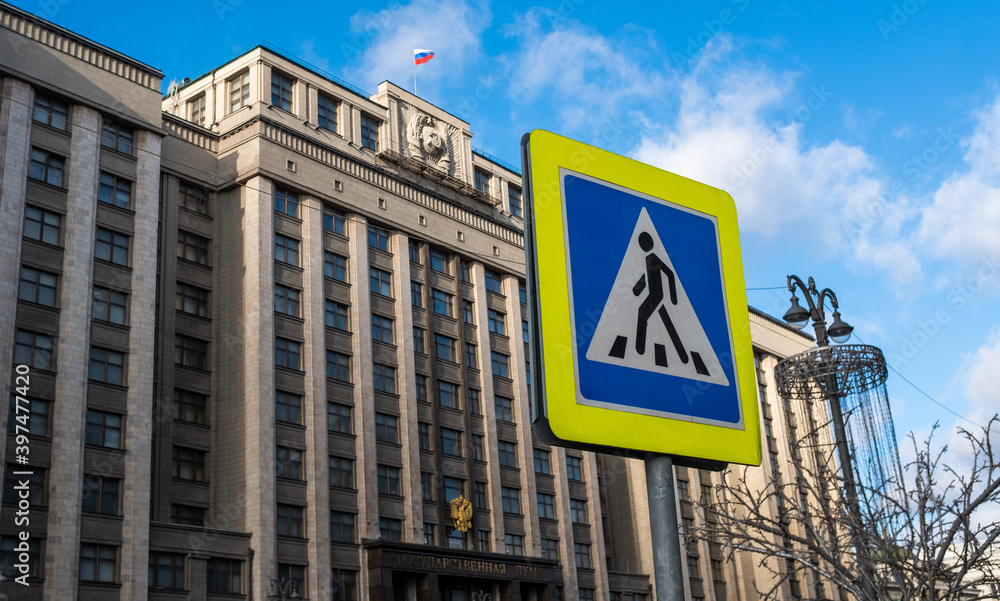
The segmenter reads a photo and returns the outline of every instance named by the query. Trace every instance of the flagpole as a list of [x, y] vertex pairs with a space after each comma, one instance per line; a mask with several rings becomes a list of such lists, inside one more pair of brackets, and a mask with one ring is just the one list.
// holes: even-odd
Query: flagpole
[[417, 86], [416, 71], [415, 46], [411, 49], [413, 50], [412, 54], [413, 66], [414, 88], [414, 95], [417, 96]]

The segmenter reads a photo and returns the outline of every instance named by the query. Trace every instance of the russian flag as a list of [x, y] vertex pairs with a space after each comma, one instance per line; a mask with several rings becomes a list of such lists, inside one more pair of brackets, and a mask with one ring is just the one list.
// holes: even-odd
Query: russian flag
[[414, 49], [414, 59], [415, 65], [423, 64], [427, 62], [434, 57], [433, 51], [428, 49]]

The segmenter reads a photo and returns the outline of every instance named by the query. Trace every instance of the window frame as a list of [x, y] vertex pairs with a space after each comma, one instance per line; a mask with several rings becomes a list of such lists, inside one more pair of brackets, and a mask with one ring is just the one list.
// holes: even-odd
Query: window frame
[[211, 239], [178, 228], [177, 249], [177, 258], [199, 265], [206, 266], [210, 266], [211, 260]]
[[135, 130], [117, 121], [106, 118], [102, 118], [101, 142], [101, 146], [132, 157], [135, 146]]
[[[68, 130], [70, 119], [69, 108], [68, 104], [53, 98], [44, 95], [36, 94], [33, 104], [32, 111], [32, 121], [64, 132]], [[57, 124], [56, 116], [61, 120], [61, 126]], [[39, 119], [39, 113], [45, 117], [44, 119]]]
[[32, 146], [29, 153], [29, 160], [28, 179], [65, 190], [64, 182], [66, 178], [66, 157], [57, 154], [44, 149]]
[[[56, 308], [58, 297], [58, 274], [22, 264], [19, 271], [17, 300], [47, 307]], [[33, 273], [33, 279], [26, 279], [26, 275], [30, 277]]]
[[292, 113], [294, 106], [294, 90], [296, 81], [282, 72], [272, 68], [271, 75], [271, 105], [282, 110]]
[[295, 267], [299, 267], [301, 240], [275, 232], [274, 239], [274, 261]]
[[124, 177], [101, 170], [99, 176], [99, 188], [97, 198], [98, 202], [129, 211], [132, 211], [132, 189], [134, 182]]
[[[96, 229], [95, 238], [95, 259], [126, 267], [130, 266], [129, 265], [130, 236], [110, 229], [98, 226]], [[108, 240], [102, 240], [102, 236], [111, 238]], [[107, 252], [105, 253], [101, 250], [106, 246]], [[120, 251], [124, 255], [119, 255]]]
[[338, 113], [340, 102], [325, 94], [319, 92], [317, 100], [317, 122], [319, 127], [335, 133], [337, 133], [338, 117]]
[[[32, 205], [25, 205], [25, 220], [22, 232], [24, 238], [59, 248], [62, 228], [62, 214]], [[54, 242], [49, 236], [54, 230]], [[37, 229], [37, 237], [31, 234]], [[37, 224], [37, 227], [33, 225], [29, 228], [29, 224]], [[54, 218], [55, 224], [51, 223]], [[37, 219], [34, 217], [37, 212]]]
[[228, 79], [227, 84], [229, 100], [228, 105], [230, 114], [250, 105], [250, 84], [249, 69]]
[[360, 139], [361, 147], [377, 152], [379, 139], [379, 129], [381, 122], [374, 118], [362, 113], [360, 119], [361, 136]]
[[369, 289], [371, 294], [375, 294], [387, 298], [392, 298], [392, 273], [376, 267], [371, 266], [369, 275], [370, 285]]

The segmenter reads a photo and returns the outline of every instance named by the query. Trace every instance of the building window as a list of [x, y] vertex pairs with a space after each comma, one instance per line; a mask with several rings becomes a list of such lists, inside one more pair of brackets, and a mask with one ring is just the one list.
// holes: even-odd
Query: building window
[[427, 394], [427, 383], [428, 379], [427, 376], [417, 374], [415, 380], [416, 400], [420, 402], [429, 402]]
[[176, 290], [176, 310], [186, 313], [203, 317], [208, 317], [208, 309], [209, 291], [189, 284], [178, 282]]
[[551, 474], [550, 461], [550, 452], [537, 448], [533, 450], [534, 470], [537, 474]]
[[461, 313], [463, 322], [470, 325], [475, 325], [474, 315], [475, 317], [474, 301], [467, 299], [461, 299]]
[[587, 569], [591, 568], [590, 553], [590, 544], [574, 543], [574, 550], [575, 564], [577, 568], [583, 568]]
[[204, 188], [184, 181], [179, 181], [179, 203], [181, 207], [204, 215], [208, 215], [208, 194]]
[[411, 306], [418, 308], [423, 308], [422, 295], [422, 284], [415, 282], [411, 281]]
[[694, 530], [694, 519], [692, 518], [682, 517], [681, 528], [681, 535], [685, 537], [689, 537], [693, 534]]
[[149, 551], [149, 566], [148, 583], [150, 588], [159, 589], [183, 589], [185, 585], [185, 554], [154, 551]]
[[96, 231], [95, 253], [95, 257], [100, 260], [106, 261], [123, 266], [128, 266], [128, 254], [129, 240], [128, 236], [104, 228], [98, 227]]
[[208, 425], [208, 398], [206, 395], [175, 388], [173, 399], [173, 418], [180, 421], [205, 425]]
[[423, 422], [418, 422], [418, 449], [428, 451], [432, 450], [431, 443], [430, 424]]
[[421, 499], [427, 501], [434, 501], [433, 490], [433, 474], [426, 472], [421, 472]]
[[339, 211], [328, 208], [324, 210], [323, 217], [323, 229], [342, 236], [346, 235], [345, 233], [346, 215]]
[[326, 376], [331, 379], [343, 382], [350, 382], [350, 356], [328, 350], [326, 353]]
[[295, 266], [299, 266], [299, 241], [295, 239], [275, 233], [275, 247], [274, 252], [275, 260], [284, 263]]
[[512, 423], [514, 423], [513, 414], [513, 399], [500, 396], [495, 396], [495, 417], [497, 421]]
[[436, 525], [429, 523], [424, 523], [423, 528], [423, 543], [426, 545], [435, 545], [435, 533]]
[[386, 271], [372, 267], [370, 270], [370, 292], [391, 298], [392, 274]]
[[699, 560], [698, 556], [692, 555], [687, 555], [687, 565], [689, 574], [689, 578], [694, 579], [701, 579]]
[[275, 393], [275, 420], [283, 422], [297, 424], [301, 424], [302, 396], [300, 395], [277, 390]]
[[522, 321], [522, 336], [524, 344], [529, 344], [530, 342], [529, 325], [527, 321]]
[[366, 115], [362, 115], [360, 119], [361, 131], [361, 145], [364, 147], [374, 151], [377, 150], [378, 140], [378, 122]]
[[486, 481], [485, 482], [476, 481], [474, 485], [474, 506], [479, 509], [489, 510], [489, 495]]
[[342, 282], [347, 282], [347, 268], [348, 258], [343, 256], [326, 251], [324, 254], [324, 276]]
[[30, 474], [14, 474], [15, 471], [24, 471], [24, 467], [8, 463], [3, 492], [3, 504], [17, 505], [21, 499], [20, 492], [17, 487], [21, 481], [28, 480], [27, 501], [33, 506], [43, 506], [46, 500], [45, 470], [33, 467]]
[[537, 493], [538, 517], [548, 519], [554, 519], [555, 514], [554, 509], [554, 495], [542, 493]]
[[127, 210], [130, 209], [132, 189], [132, 182], [118, 176], [101, 171], [99, 178], [99, 188], [98, 201]]
[[18, 294], [18, 299], [29, 302], [51, 307], [56, 307], [56, 295], [57, 275], [27, 267], [21, 266]]
[[23, 364], [41, 370], [53, 370], [52, 357], [54, 343], [52, 337], [39, 333], [23, 330], [17, 330], [15, 335], [14, 364]]
[[333, 571], [332, 601], [357, 601], [358, 597], [357, 584], [357, 577], [359, 572], [334, 568]]
[[687, 480], [683, 480], [677, 479], [677, 492], [678, 500], [685, 502], [690, 502], [691, 498], [689, 490], [689, 484]]
[[488, 326], [490, 332], [500, 335], [505, 335], [505, 314], [492, 309], [488, 309]]
[[178, 234], [177, 257], [189, 261], [202, 265], [209, 265], [209, 239], [179, 229]]
[[517, 468], [518, 465], [516, 449], [517, 445], [513, 442], [506, 441], [498, 441], [498, 451], [499, 465], [503, 467]]
[[63, 180], [65, 159], [58, 156], [37, 148], [32, 148], [30, 152], [30, 157], [28, 177], [31, 179], [49, 184], [58, 187], [63, 187]]
[[277, 283], [274, 288], [275, 292], [275, 312], [295, 317], [300, 317], [300, 291], [294, 289]]
[[301, 347], [301, 343], [283, 338], [275, 338], [275, 365], [294, 370], [300, 370]]
[[459, 386], [453, 383], [439, 380], [437, 383], [437, 393], [438, 403], [443, 407], [455, 409], [459, 409], [458, 399], [459, 393]]
[[399, 491], [400, 468], [380, 464], [377, 467], [378, 492], [381, 494], [398, 495]]
[[710, 507], [712, 504], [712, 489], [710, 485], [702, 484], [700, 487], [701, 491], [700, 500], [700, 504], [705, 507]]
[[276, 510], [276, 535], [283, 536], [296, 537], [300, 538], [304, 536], [304, 508], [300, 506], [278, 503]]
[[491, 362], [493, 375], [505, 378], [509, 378], [509, 356], [495, 351], [491, 351]]
[[242, 594], [242, 561], [232, 559], [210, 558], [207, 563], [207, 592], [219, 594]]
[[203, 482], [207, 481], [205, 468], [206, 458], [206, 452], [194, 449], [184, 447], [174, 446], [172, 460], [172, 476], [176, 478]]
[[469, 409], [473, 415], [482, 415], [482, 410], [480, 402], [480, 390], [469, 388], [467, 391], [467, 401]]
[[474, 182], [476, 190], [488, 194], [490, 190], [490, 174], [478, 168], [474, 168]]
[[330, 300], [325, 300], [325, 326], [344, 331], [349, 331], [349, 306]]
[[477, 550], [481, 552], [490, 552], [492, 547], [491, 542], [491, 531], [477, 530]]
[[274, 195], [275, 207], [275, 211], [297, 219], [299, 215], [299, 201], [296, 194], [282, 187], [276, 187]]
[[448, 502], [460, 496], [464, 496], [465, 492], [465, 488], [464, 487], [465, 481], [454, 477], [444, 477], [443, 480], [444, 500]]
[[189, 116], [190, 121], [198, 125], [204, 126], [206, 118], [206, 100], [205, 95], [201, 95], [187, 103]]
[[425, 346], [425, 329], [417, 327], [413, 327], [413, 339], [414, 351], [420, 353], [426, 353]]
[[524, 538], [523, 535], [505, 534], [505, 553], [511, 555], [523, 555], [523, 542]]
[[382, 251], [389, 252], [389, 233], [387, 230], [373, 226], [368, 226], [368, 246]]
[[484, 436], [479, 434], [472, 434], [471, 438], [472, 444], [472, 459], [479, 461], [485, 461], [484, 442]]
[[519, 299], [522, 304], [527, 304], [526, 285], [523, 281], [519, 281], [518, 285], [519, 293]]
[[433, 308], [433, 312], [437, 314], [452, 317], [454, 316], [453, 311], [453, 295], [437, 289], [432, 289]]
[[272, 71], [271, 86], [271, 104], [286, 111], [292, 112], [292, 96], [294, 83], [293, 80], [276, 71]]
[[352, 459], [331, 456], [329, 459], [329, 468], [330, 486], [339, 488], [354, 489], [354, 463]]
[[12, 393], [9, 406], [8, 429], [9, 433], [15, 433], [19, 427], [28, 429], [27, 433], [34, 436], [49, 437], [49, 424], [50, 402], [35, 398], [27, 399], [27, 404], [17, 402], [17, 396]]
[[60, 130], [66, 131], [68, 120], [68, 108], [67, 104], [57, 100], [42, 96], [36, 96], [33, 109], [33, 120]]
[[710, 564], [711, 572], [713, 580], [716, 581], [722, 582], [725, 580], [724, 575], [723, 565], [721, 560], [715, 559], [711, 559]]
[[23, 236], [28, 239], [34, 240], [57, 246], [59, 242], [61, 219], [60, 215], [49, 211], [30, 206], [26, 206], [23, 232]]
[[82, 507], [82, 512], [110, 515], [119, 515], [120, 480], [96, 475], [85, 475], [84, 480]]
[[558, 540], [542, 538], [541, 541], [541, 554], [542, 558], [553, 560], [559, 560], [558, 545]]
[[474, 369], [478, 369], [478, 356], [477, 345], [470, 343], [465, 343], [465, 365], [469, 368]]
[[307, 590], [306, 567], [301, 565], [278, 563], [277, 578], [280, 582], [283, 578], [286, 581], [294, 581], [297, 586], [297, 591], [301, 597], [308, 597]]
[[318, 94], [317, 117], [319, 127], [335, 132], [337, 131], [337, 116], [338, 102], [323, 94]]
[[351, 434], [353, 430], [352, 425], [352, 407], [338, 403], [329, 402], [328, 405], [328, 430], [334, 432], [346, 434]]
[[[209, 355], [208, 342], [206, 341], [182, 335], [176, 335], [175, 340], [175, 363], [185, 366], [203, 370], [209, 370]], [[278, 357], [276, 351], [276, 362]]]
[[418, 265], [422, 264], [421, 262], [420, 251], [421, 243], [414, 240], [410, 240], [408, 245], [409, 249], [409, 259], [411, 263]]
[[595, 589], [585, 588], [578, 589], [579, 595], [579, 601], [595, 601]]
[[402, 538], [402, 521], [397, 519], [385, 518], [379, 518], [379, 535], [381, 540], [396, 542], [400, 542]]
[[460, 259], [459, 262], [459, 274], [461, 281], [466, 282], [471, 282], [471, 277], [469, 265], [467, 261]]
[[396, 394], [395, 386], [396, 382], [396, 368], [394, 367], [381, 364], [373, 364], [373, 383], [375, 391], [391, 394]]
[[570, 510], [571, 522], [575, 524], [581, 524], [586, 525], [588, 522], [586, 512], [586, 501], [577, 499], [570, 499]]
[[501, 487], [502, 509], [504, 513], [521, 514], [520, 501], [520, 490], [515, 488]]
[[432, 270], [442, 273], [450, 275], [449, 262], [449, 258], [447, 254], [439, 250], [432, 250], [430, 253], [430, 265]]
[[485, 274], [485, 283], [487, 291], [502, 295], [502, 276], [486, 269]]
[[190, 525], [203, 527], [205, 523], [205, 508], [179, 504], [171, 504], [171, 514], [170, 519], [173, 524]]
[[464, 456], [462, 444], [462, 432], [448, 428], [440, 428], [441, 436], [441, 452], [446, 455], [457, 456], [459, 457]]
[[399, 444], [398, 425], [398, 417], [381, 413], [375, 413], [375, 433], [377, 441]]
[[335, 543], [355, 543], [355, 514], [339, 511], [331, 511], [331, 541]]
[[101, 545], [89, 543], [80, 543], [80, 565], [79, 580], [86, 582], [105, 582], [112, 583], [116, 581], [117, 547], [108, 545]]
[[299, 450], [278, 446], [276, 449], [276, 477], [294, 480], [302, 480], [302, 454]]
[[250, 91], [250, 83], [249, 72], [245, 72], [229, 80], [230, 100], [230, 113], [249, 105]]
[[134, 130], [118, 123], [105, 119], [102, 126], [102, 131], [101, 146], [126, 154], [131, 155], [134, 141]]
[[90, 380], [116, 385], [124, 385], [125, 363], [125, 354], [117, 351], [91, 346], [88, 376]]
[[580, 458], [567, 455], [566, 459], [567, 469], [567, 478], [570, 480], [579, 481], [583, 481], [582, 474], [582, 461]]
[[452, 362], [456, 362], [456, 340], [441, 334], [435, 334], [435, 356], [439, 359]]
[[508, 204], [511, 215], [518, 216], [522, 216], [522, 207], [521, 190], [514, 186], [508, 185]]
[[393, 320], [389, 318], [373, 314], [371, 318], [372, 328], [372, 340], [392, 344], [394, 339], [393, 334]]

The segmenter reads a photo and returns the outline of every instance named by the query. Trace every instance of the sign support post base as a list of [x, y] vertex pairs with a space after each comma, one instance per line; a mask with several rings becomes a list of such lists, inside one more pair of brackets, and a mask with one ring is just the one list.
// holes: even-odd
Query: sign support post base
[[656, 601], [675, 601], [684, 599], [684, 589], [680, 543], [675, 495], [675, 484], [673, 472], [673, 459], [668, 455], [647, 453], [645, 461], [648, 501], [654, 563], [654, 578], [656, 594]]

